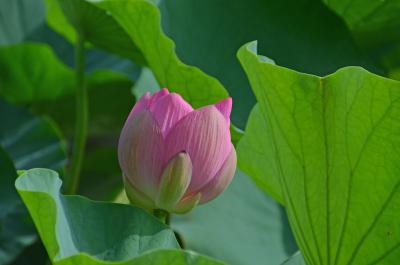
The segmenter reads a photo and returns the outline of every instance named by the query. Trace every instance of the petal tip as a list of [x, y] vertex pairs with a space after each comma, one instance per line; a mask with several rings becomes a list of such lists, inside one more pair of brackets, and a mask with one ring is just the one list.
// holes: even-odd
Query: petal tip
[[222, 100], [215, 104], [214, 105], [215, 108], [219, 110], [221, 114], [225, 117], [225, 118], [229, 123], [230, 117], [230, 116], [232, 108], [232, 99], [233, 98], [229, 97]]

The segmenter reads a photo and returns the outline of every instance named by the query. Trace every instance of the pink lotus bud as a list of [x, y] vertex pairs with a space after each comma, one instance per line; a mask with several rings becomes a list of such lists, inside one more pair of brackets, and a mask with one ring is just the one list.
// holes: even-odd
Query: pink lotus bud
[[136, 103], [128, 117], [120, 136], [118, 150], [119, 162], [123, 172], [126, 192], [131, 202], [147, 209], [160, 209], [176, 213], [183, 213], [189, 211], [198, 204], [204, 203], [213, 199], [225, 189], [232, 179], [236, 168], [236, 152], [231, 142], [229, 129], [232, 100], [228, 98], [216, 104], [203, 107], [195, 110], [176, 93], [171, 93], [165, 88], [151, 96], [148, 92]]

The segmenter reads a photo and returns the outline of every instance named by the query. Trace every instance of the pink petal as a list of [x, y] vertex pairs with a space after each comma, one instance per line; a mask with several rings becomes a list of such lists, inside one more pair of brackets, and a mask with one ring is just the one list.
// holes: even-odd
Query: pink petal
[[155, 93], [154, 94], [151, 98], [150, 100], [150, 104], [149, 105], [153, 104], [153, 103], [157, 102], [157, 100], [164, 96], [169, 94], [169, 92], [167, 88], [164, 88], [160, 90]]
[[131, 118], [132, 118], [137, 114], [148, 107], [150, 102], [151, 97], [149, 92], [146, 92], [136, 103], [132, 109], [127, 119], [128, 122]]
[[155, 102], [150, 105], [150, 110], [157, 121], [161, 129], [163, 135], [165, 138], [170, 130], [176, 123], [193, 110], [193, 108], [179, 95], [175, 93], [171, 93], [160, 98]]
[[193, 111], [180, 120], [171, 130], [167, 136], [165, 142], [166, 146], [164, 159], [164, 163], [170, 160], [177, 152], [185, 151], [189, 154], [193, 166], [192, 179], [188, 189], [187, 193], [198, 190], [206, 184], [212, 179], [222, 166], [231, 150], [230, 134], [228, 125], [219, 111], [213, 106], [207, 106]]
[[232, 97], [231, 99], [230, 97], [223, 100], [222, 100], [214, 105], [222, 114], [224, 116], [228, 123], [230, 123], [230, 116], [232, 108]]
[[232, 149], [225, 162], [219, 171], [209, 183], [200, 190], [201, 196], [200, 204], [205, 203], [213, 199], [217, 196], [224, 191], [231, 181], [235, 173], [236, 169], [236, 165], [237, 161], [236, 152], [232, 145]]
[[157, 123], [148, 110], [143, 110], [125, 124], [120, 137], [118, 147], [118, 156], [120, 165], [124, 175], [135, 188], [141, 191], [154, 200], [157, 191], [159, 179], [162, 172], [163, 155], [164, 145], [161, 131]]

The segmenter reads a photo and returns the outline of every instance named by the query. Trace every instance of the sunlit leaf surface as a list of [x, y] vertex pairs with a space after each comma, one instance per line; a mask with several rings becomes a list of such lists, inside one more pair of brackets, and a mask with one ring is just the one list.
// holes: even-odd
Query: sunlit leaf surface
[[358, 67], [344, 68], [329, 76], [321, 77], [299, 73], [273, 64], [256, 54], [256, 42], [241, 47], [238, 55], [258, 100], [260, 111], [254, 119], [263, 119], [264, 133], [259, 135], [253, 126], [242, 139], [248, 143], [239, 146], [239, 158], [242, 166], [249, 164], [254, 157], [246, 156], [251, 141], [258, 141], [266, 147], [258, 157], [260, 166], [265, 162], [273, 168], [267, 172], [263, 172], [259, 168], [256, 179], [269, 178], [260, 184], [266, 185], [265, 190], [272, 190], [281, 198], [286, 207], [289, 219], [297, 241], [307, 264], [388, 264], [396, 264], [400, 256], [400, 210], [400, 167], [400, 83], [374, 75]]
[[173, 231], [143, 210], [129, 205], [91, 201], [81, 196], [65, 196], [60, 194], [61, 182], [56, 172], [45, 169], [31, 169], [18, 178], [15, 185], [33, 219], [50, 257], [54, 264], [89, 265], [106, 264], [135, 265], [166, 265], [170, 264], [183, 265], [221, 265], [221, 263], [194, 253], [180, 250]]

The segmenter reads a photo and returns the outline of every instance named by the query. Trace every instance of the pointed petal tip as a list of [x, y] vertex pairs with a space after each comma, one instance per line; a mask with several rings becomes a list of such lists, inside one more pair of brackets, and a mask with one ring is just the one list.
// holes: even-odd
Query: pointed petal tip
[[169, 93], [168, 89], [164, 88], [156, 92], [151, 96], [150, 100], [149, 105], [153, 105], [155, 103], [160, 99], [165, 96], [169, 94]]
[[168, 88], [165, 87], [163, 88], [159, 91], [163, 91], [163, 93], [169, 94], [170, 93], [168, 89]]
[[166, 136], [171, 129], [184, 117], [188, 114], [194, 110], [179, 94], [175, 93], [171, 93], [161, 97], [155, 102], [151, 103], [150, 110], [154, 116], [162, 130], [163, 135]]
[[220, 112], [225, 118], [229, 123], [230, 119], [230, 116], [232, 108], [232, 99], [233, 98], [229, 97], [222, 100], [215, 104], [214, 103], [214, 107], [218, 109]]
[[162, 95], [160, 96], [166, 95], [170, 93], [168, 89], [167, 88], [163, 88], [161, 89], [155, 93], [153, 94], [156, 95]]

